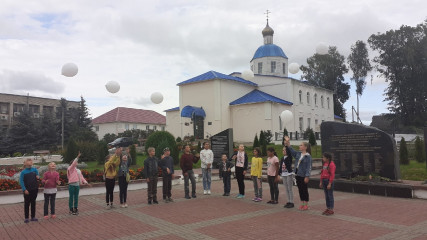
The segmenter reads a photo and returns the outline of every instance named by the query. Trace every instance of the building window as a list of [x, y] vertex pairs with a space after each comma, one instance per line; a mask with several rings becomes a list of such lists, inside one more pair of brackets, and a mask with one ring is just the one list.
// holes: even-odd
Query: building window
[[262, 74], [262, 66], [263, 68], [262, 63], [261, 61], [259, 64], [258, 62], [258, 74]]
[[283, 68], [283, 74], [286, 74], [286, 63], [284, 63], [282, 64]]
[[146, 125], [146, 130], [149, 130], [150, 128], [150, 126], [148, 125]]
[[208, 125], [212, 125], [212, 122], [208, 122]]
[[132, 130], [133, 129], [137, 129], [137, 124], [133, 124]]
[[153, 126], [153, 130], [157, 130], [157, 126]]
[[307, 118], [307, 128], [310, 128], [311, 130], [311, 118]]
[[162, 126], [162, 129], [161, 127], [162, 131], [165, 131], [165, 126]]
[[303, 91], [299, 90], [299, 101], [302, 105], [302, 92]]
[[330, 109], [330, 100], [328, 96], [327, 99], [327, 108]]
[[307, 105], [310, 105], [310, 94], [311, 93], [307, 92]]
[[129, 124], [127, 122], [125, 125], [125, 130], [129, 130]]
[[277, 62], [273, 61], [271, 63], [271, 73], [277, 72], [276, 71], [276, 63]]
[[318, 124], [318, 119], [315, 119], [315, 128]]
[[299, 127], [301, 133], [303, 130], [303, 117], [300, 117], [299, 120]]
[[317, 108], [317, 94], [315, 94], [314, 97], [314, 103]]
[[99, 130], [99, 126], [95, 126], [95, 131], [98, 132]]
[[324, 108], [324, 98], [325, 97], [321, 96], [321, 107]]
[[9, 104], [7, 103], [0, 103], [0, 113], [3, 114], [7, 114], [9, 113], [8, 109], [9, 111]]

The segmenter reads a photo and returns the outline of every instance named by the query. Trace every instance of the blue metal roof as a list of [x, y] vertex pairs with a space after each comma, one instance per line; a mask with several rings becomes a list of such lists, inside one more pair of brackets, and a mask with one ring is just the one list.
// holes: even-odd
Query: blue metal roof
[[336, 119], [340, 119], [343, 120], [343, 118], [337, 115], [334, 115], [335, 120]]
[[287, 59], [288, 58], [285, 54], [283, 50], [278, 46], [274, 44], [266, 44], [261, 46], [256, 50], [256, 51], [251, 61], [258, 58], [267, 57], [282, 57]]
[[224, 74], [214, 71], [209, 71], [205, 73], [187, 80], [179, 83], [177, 85], [179, 86], [192, 83], [205, 81], [217, 79], [221, 79], [234, 81], [246, 84], [248, 84], [253, 86], [257, 86], [257, 84], [253, 82], [245, 80], [241, 78], [228, 75]]
[[169, 109], [163, 111], [165, 112], [178, 111], [179, 111], [179, 107], [176, 107], [174, 108]]
[[206, 114], [204, 110], [200, 106], [200, 108], [188, 105], [184, 107], [181, 112], [181, 117], [184, 117], [193, 118], [193, 116], [200, 116], [204, 118], [206, 117]]
[[258, 90], [254, 90], [249, 93], [238, 99], [230, 103], [229, 105], [235, 105], [252, 103], [271, 102], [279, 103], [289, 105], [293, 105], [293, 103], [279, 98], [273, 96], [264, 92]]

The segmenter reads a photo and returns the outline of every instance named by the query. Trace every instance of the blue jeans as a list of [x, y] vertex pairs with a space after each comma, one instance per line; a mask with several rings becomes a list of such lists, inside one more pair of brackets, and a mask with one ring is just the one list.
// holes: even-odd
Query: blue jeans
[[211, 168], [202, 168], [203, 185], [204, 190], [210, 190], [211, 188]]
[[334, 182], [332, 182], [331, 187], [330, 189], [327, 189], [327, 187], [329, 183], [329, 179], [322, 179], [322, 183], [325, 195], [326, 205], [328, 209], [333, 209], [334, 207], [334, 198], [333, 194]]

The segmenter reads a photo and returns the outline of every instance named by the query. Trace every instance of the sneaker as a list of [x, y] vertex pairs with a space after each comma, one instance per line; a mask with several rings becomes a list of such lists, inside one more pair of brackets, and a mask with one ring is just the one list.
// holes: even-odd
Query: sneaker
[[268, 204], [274, 204], [274, 202], [275, 201], [271, 200], [266, 203]]
[[168, 200], [170, 202], [174, 202], [172, 198], [169, 197]]
[[226, 196], [230, 196], [230, 193], [226, 193], [225, 197]]
[[149, 202], [148, 200], [148, 205], [151, 205], [152, 203], [151, 199]]
[[278, 204], [278, 201], [273, 201], [272, 204]]
[[207, 190], [207, 194], [210, 195], [211, 195], [211, 191], [209, 190]]
[[154, 205], [155, 204], [156, 204], [160, 203], [156, 200], [153, 200]]
[[44, 216], [44, 219], [47, 219], [45, 220], [49, 219], [49, 216], [45, 215], [47, 216]]
[[125, 203], [124, 206], [126, 208], [129, 206]]
[[78, 215], [79, 213], [77, 208], [75, 208], [73, 214], [74, 215]]
[[236, 197], [240, 199], [244, 198], [244, 195], [239, 194], [239, 195]]
[[29, 219], [27, 217], [24, 221], [24, 223], [29, 223]]
[[226, 192], [225, 194], [224, 192], [222, 196], [226, 196]]
[[70, 209], [69, 212], [70, 215], [74, 214], [73, 213], [73, 209]]
[[293, 208], [294, 206], [294, 204], [289, 202], [283, 207], [288, 208]]
[[255, 197], [251, 200], [254, 201], [255, 201], [259, 198]]
[[31, 218], [31, 221], [36, 222], [39, 220], [36, 218]]
[[184, 197], [187, 199], [191, 199], [191, 197], [187, 195], [187, 196]]
[[107, 204], [105, 208], [106, 210], [110, 210], [111, 208], [109, 204]]
[[54, 215], [51, 215], [51, 218], [54, 219], [56, 218], [56, 215], [52, 214]]
[[121, 208], [125, 208], [124, 204], [121, 204]]
[[302, 210], [303, 210], [304, 206], [305, 205], [302, 205], [297, 209]]
[[204, 190], [203, 194], [206, 195], [207, 195], [208, 191], [206, 190]]
[[330, 209], [325, 209], [322, 213], [322, 215], [326, 215], [326, 214], [329, 210]]
[[302, 210], [305, 211], [309, 209], [308, 205], [304, 205]]
[[196, 198], [196, 195], [192, 195], [192, 198]]
[[260, 198], [257, 198], [253, 201], [256, 202], [260, 202]]
[[334, 214], [334, 211], [330, 209], [328, 209], [326, 213], [323, 215], [329, 216]]
[[110, 206], [110, 210], [111, 209], [115, 208], [113, 204], [111, 204]]
[[239, 194], [235, 197], [237, 198], [241, 198], [241, 196], [243, 195]]

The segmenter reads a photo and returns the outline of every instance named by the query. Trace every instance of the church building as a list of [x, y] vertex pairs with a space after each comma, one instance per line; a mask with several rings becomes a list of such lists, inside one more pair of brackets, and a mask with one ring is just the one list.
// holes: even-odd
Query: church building
[[[233, 128], [234, 142], [252, 142], [256, 134], [263, 130], [270, 130], [274, 136], [281, 136], [285, 127], [294, 139], [308, 128], [313, 129], [317, 134], [320, 130], [320, 124], [324, 121], [334, 121], [333, 92], [329, 90], [311, 85], [307, 82], [288, 77], [288, 58], [282, 49], [273, 43], [274, 30], [270, 27], [267, 19], [267, 25], [262, 31], [264, 42], [256, 51], [250, 62], [250, 68], [255, 75], [250, 81], [243, 78], [241, 73], [237, 72], [226, 74], [214, 71], [209, 71], [177, 84], [179, 88], [179, 106], [171, 109], [166, 110], [166, 129], [176, 137], [194, 136], [198, 139], [207, 138], [229, 128]], [[287, 122], [286, 126], [280, 118], [281, 113], [287, 109], [293, 113], [292, 120]]]

